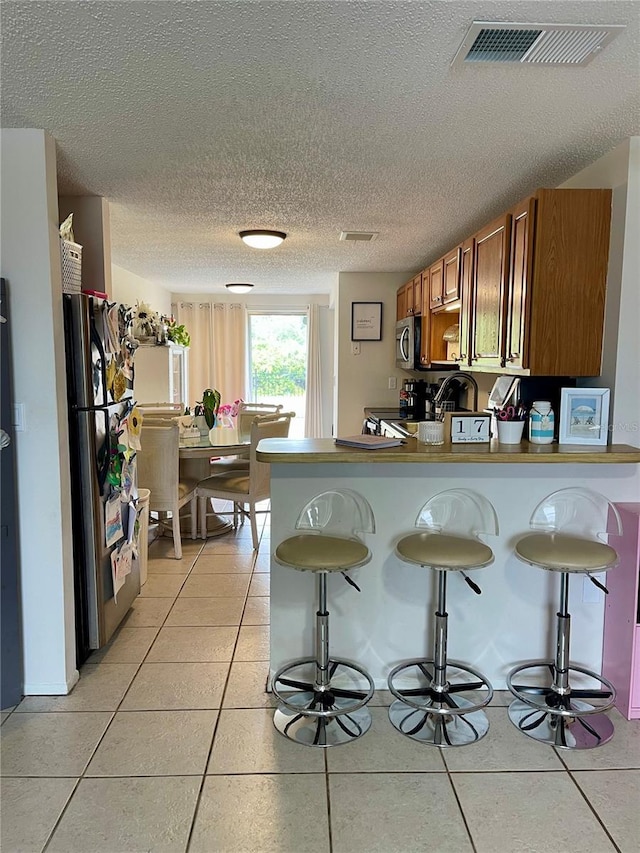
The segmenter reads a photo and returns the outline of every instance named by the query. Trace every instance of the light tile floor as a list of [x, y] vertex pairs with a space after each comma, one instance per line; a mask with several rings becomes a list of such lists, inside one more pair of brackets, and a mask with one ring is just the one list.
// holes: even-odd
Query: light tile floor
[[507, 695], [499, 692], [488, 711], [491, 727], [486, 739], [468, 748], [441, 751], [417, 745], [399, 735], [386, 719], [389, 694], [382, 690], [372, 701], [373, 727], [367, 735], [353, 744], [324, 752], [290, 744], [272, 728], [272, 698], [265, 693], [268, 653], [269, 537], [267, 516], [261, 516], [264, 525], [259, 556], [253, 554], [248, 527], [208, 543], [185, 541], [183, 560], [172, 560], [170, 539], [159, 540], [150, 547], [149, 580], [115, 639], [84, 665], [78, 685], [69, 697], [29, 697], [2, 718], [2, 853], [174, 853], [258, 853], [447, 853], [537, 853], [561, 851], [637, 853], [640, 849], [640, 722], [628, 722], [614, 711], [615, 740], [598, 750], [576, 753], [544, 747], [518, 734], [506, 717]]

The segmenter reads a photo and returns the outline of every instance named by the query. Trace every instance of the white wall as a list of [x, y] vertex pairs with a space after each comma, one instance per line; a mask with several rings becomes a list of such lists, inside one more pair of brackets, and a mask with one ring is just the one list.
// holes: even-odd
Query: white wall
[[601, 377], [588, 383], [593, 386], [610, 387], [612, 394], [612, 406], [610, 420], [613, 426], [612, 442], [640, 446], [640, 337], [638, 330], [640, 323], [640, 216], [640, 137], [632, 137], [566, 182], [561, 187], [584, 188], [607, 187], [613, 189], [612, 223], [607, 288], [603, 366]]
[[24, 652], [24, 693], [29, 694], [65, 694], [76, 681], [72, 542], [66, 390], [55, 150], [55, 141], [42, 130], [2, 130], [1, 187], [2, 232], [1, 237], [2, 275], [8, 281], [11, 321], [14, 400], [25, 405], [25, 430], [14, 434], [17, 461], [18, 527]]
[[133, 307], [137, 301], [147, 303], [153, 310], [168, 317], [171, 313], [171, 293], [160, 285], [143, 278], [112, 263], [111, 268], [112, 285], [111, 296], [113, 300]]
[[[392, 273], [358, 273], [344, 272], [339, 274], [336, 304], [336, 337], [337, 391], [336, 396], [337, 434], [347, 435], [361, 432], [364, 408], [368, 406], [396, 406], [402, 381], [409, 376], [406, 372], [395, 368], [396, 293], [398, 288], [408, 280], [411, 274], [405, 271]], [[383, 303], [382, 316], [382, 341], [360, 341], [360, 355], [352, 355], [351, 328], [351, 306], [354, 301]], [[396, 377], [397, 389], [388, 389], [388, 377]]]

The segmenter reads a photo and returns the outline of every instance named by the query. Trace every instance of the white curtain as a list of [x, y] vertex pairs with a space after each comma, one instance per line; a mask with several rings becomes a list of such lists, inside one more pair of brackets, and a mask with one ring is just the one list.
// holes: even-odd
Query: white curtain
[[319, 316], [319, 308], [317, 304], [311, 304], [308, 308], [308, 336], [307, 359], [306, 395], [305, 416], [305, 437], [316, 438], [322, 437], [322, 379], [320, 349]]
[[245, 305], [235, 303], [204, 303], [178, 302], [171, 307], [179, 324], [184, 324], [191, 337], [189, 357], [189, 402], [192, 407], [201, 399], [203, 390], [212, 387], [220, 391], [222, 403], [232, 403], [235, 399], [246, 398], [247, 348], [246, 344], [247, 318]]

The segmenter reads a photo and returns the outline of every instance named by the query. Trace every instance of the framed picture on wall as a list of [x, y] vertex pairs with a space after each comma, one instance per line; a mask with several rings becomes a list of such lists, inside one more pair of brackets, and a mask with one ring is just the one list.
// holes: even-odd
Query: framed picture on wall
[[603, 388], [562, 388], [561, 393], [559, 439], [559, 444], [602, 445], [606, 445], [608, 441], [608, 422], [610, 390]]
[[382, 302], [352, 302], [351, 331], [351, 341], [380, 341], [382, 338]]

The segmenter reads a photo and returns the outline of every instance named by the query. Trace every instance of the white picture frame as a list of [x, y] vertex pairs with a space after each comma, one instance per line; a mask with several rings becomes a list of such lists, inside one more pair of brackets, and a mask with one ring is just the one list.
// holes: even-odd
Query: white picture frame
[[351, 331], [351, 341], [380, 341], [382, 338], [382, 302], [352, 302]]
[[609, 428], [608, 418], [609, 412], [610, 392], [609, 388], [561, 388], [559, 439], [559, 444], [592, 445], [604, 445], [608, 444]]

